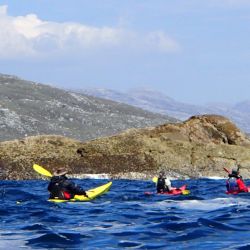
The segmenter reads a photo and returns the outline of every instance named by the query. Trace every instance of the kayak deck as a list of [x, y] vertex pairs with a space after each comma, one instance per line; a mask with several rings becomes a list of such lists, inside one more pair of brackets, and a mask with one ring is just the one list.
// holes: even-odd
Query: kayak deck
[[232, 192], [226, 191], [226, 194], [230, 194], [228, 195], [232, 194], [235, 195], [241, 193], [246, 193], [250, 192], [250, 186], [247, 186], [248, 192], [240, 191], [234, 191]]
[[58, 199], [49, 199], [48, 201], [60, 203], [61, 202], [83, 202], [90, 201], [103, 194], [104, 194], [109, 191], [110, 188], [112, 184], [112, 182], [109, 182], [105, 184], [89, 190], [87, 191], [86, 192], [88, 196], [89, 197], [87, 197], [83, 195], [75, 195], [73, 199], [66, 200]]
[[173, 195], [188, 194], [191, 192], [185, 188], [187, 188], [187, 185], [184, 185], [178, 188], [174, 188], [169, 192], [158, 193], [156, 192], [145, 192], [145, 195], [151, 195], [155, 194], [164, 195]]

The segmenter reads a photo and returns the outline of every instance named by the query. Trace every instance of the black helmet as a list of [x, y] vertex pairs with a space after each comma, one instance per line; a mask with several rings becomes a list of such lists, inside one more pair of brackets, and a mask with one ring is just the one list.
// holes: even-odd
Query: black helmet
[[165, 171], [161, 170], [159, 173], [159, 177], [161, 178], [165, 177]]
[[232, 175], [238, 175], [239, 173], [239, 171], [235, 169], [232, 169]]

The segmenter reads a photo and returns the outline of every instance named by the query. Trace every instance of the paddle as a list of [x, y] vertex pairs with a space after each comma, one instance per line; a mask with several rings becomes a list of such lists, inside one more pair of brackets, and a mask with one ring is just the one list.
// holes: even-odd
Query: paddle
[[[181, 190], [181, 191], [183, 195], [187, 195], [190, 194], [190, 190]], [[153, 182], [156, 183], [157, 183], [158, 179], [158, 177], [154, 176], [152, 179]]]
[[229, 175], [231, 173], [227, 168], [223, 167], [223, 168]]
[[34, 163], [33, 168], [36, 172], [40, 174], [48, 177], [52, 177], [52, 174], [47, 170], [37, 164], [35, 164]]
[[[223, 167], [224, 171], [225, 171], [229, 174], [231, 174], [231, 173], [227, 168]], [[237, 170], [238, 173], [240, 169], [240, 165], [238, 165]]]
[[153, 182], [156, 183], [157, 183], [158, 179], [158, 177], [154, 176], [152, 179]]

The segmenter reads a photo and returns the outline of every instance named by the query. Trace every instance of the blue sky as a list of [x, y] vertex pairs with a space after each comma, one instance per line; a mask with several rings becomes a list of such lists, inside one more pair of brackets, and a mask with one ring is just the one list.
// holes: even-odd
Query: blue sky
[[250, 0], [110, 0], [75, 0], [71, 1], [59, 0], [21, 0], [2, 0], [0, 4], [0, 73], [14, 74], [25, 79], [54, 85], [66, 88], [78, 88], [99, 87], [125, 91], [134, 87], [144, 87], [159, 91], [179, 101], [197, 104], [212, 102], [234, 103], [249, 99], [250, 83]]

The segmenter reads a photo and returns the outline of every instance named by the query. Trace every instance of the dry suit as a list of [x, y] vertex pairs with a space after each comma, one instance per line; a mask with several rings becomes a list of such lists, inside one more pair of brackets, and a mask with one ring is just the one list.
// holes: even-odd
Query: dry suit
[[71, 181], [64, 175], [60, 176], [53, 176], [48, 186], [48, 190], [50, 193], [50, 199], [70, 199], [74, 198], [75, 195], [85, 195], [87, 198], [87, 195], [85, 191], [80, 187], [72, 181]]

